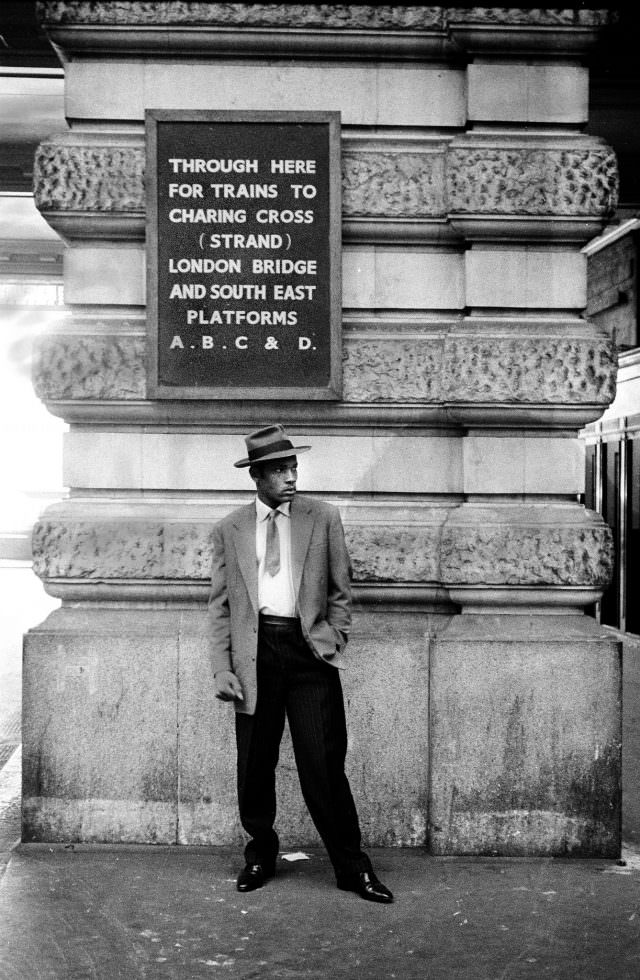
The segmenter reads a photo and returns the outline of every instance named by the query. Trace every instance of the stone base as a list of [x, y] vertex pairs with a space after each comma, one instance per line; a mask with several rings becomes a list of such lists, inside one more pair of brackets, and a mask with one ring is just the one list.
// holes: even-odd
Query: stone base
[[462, 615], [454, 618], [432, 647], [430, 695], [431, 713], [430, 819], [429, 840], [432, 852], [441, 855], [571, 856], [616, 858], [621, 850], [621, 645], [586, 616]]
[[[180, 609], [62, 608], [25, 636], [23, 694], [23, 840], [203, 844], [241, 844], [244, 839], [236, 811], [234, 714], [232, 708], [215, 700], [207, 648], [203, 605]], [[360, 815], [364, 839], [367, 846], [425, 845], [428, 775], [428, 637], [447, 622], [447, 616], [365, 610], [355, 615], [354, 633], [348, 649], [350, 668], [342, 674], [350, 741], [347, 769]], [[319, 844], [301, 796], [288, 733], [283, 742], [278, 780], [279, 810], [277, 825], [284, 849]]]

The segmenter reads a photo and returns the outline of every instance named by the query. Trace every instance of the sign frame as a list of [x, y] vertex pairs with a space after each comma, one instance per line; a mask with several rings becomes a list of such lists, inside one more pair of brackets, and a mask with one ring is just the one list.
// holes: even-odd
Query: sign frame
[[[340, 400], [342, 396], [342, 287], [341, 116], [339, 111], [309, 111], [183, 110], [150, 108], [145, 110], [146, 167], [146, 212], [147, 388], [150, 398], [168, 400]], [[160, 229], [158, 210], [158, 125], [171, 122], [197, 124], [228, 123], [248, 125], [289, 124], [324, 124], [327, 128], [328, 165], [327, 184], [329, 198], [328, 219], [329, 238], [328, 247], [329, 268], [327, 272], [329, 297], [328, 304], [329, 321], [326, 333], [330, 347], [329, 356], [329, 377], [326, 386], [292, 384], [261, 386], [249, 385], [193, 385], [166, 384], [159, 377], [159, 337], [160, 331], [158, 238]]]

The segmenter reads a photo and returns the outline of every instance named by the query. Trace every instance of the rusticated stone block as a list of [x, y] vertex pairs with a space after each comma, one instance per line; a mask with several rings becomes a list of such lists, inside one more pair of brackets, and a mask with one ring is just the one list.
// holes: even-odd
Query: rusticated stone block
[[447, 8], [447, 22], [452, 25], [459, 23], [469, 23], [490, 26], [537, 26], [542, 27], [601, 26], [609, 22], [611, 15], [606, 9], [582, 10], [570, 8], [537, 8], [491, 7]]
[[430, 402], [440, 400], [442, 396], [441, 377], [444, 347], [443, 337], [432, 337], [405, 339], [356, 339], [347, 337], [344, 342], [343, 359], [343, 397], [346, 402], [376, 402], [393, 401]]
[[96, 212], [135, 211], [144, 210], [144, 186], [145, 152], [143, 146], [117, 145], [82, 145], [46, 142], [39, 145], [34, 162], [34, 185], [36, 206], [41, 210], [67, 210]]
[[[613, 558], [612, 532], [603, 524], [531, 525], [520, 523], [512, 516], [509, 523], [448, 524], [345, 525], [345, 532], [352, 562], [354, 583], [402, 583], [505, 586], [520, 585], [577, 586], [605, 587], [609, 582]], [[33, 569], [43, 579], [194, 581], [206, 583], [209, 575], [211, 525], [203, 522], [152, 520], [46, 520], [46, 516], [35, 525], [33, 536]]]
[[582, 526], [486, 524], [479, 523], [475, 525], [446, 525], [443, 530], [440, 549], [442, 582], [448, 586], [463, 585], [513, 586], [518, 585], [588, 586], [605, 587], [610, 581], [613, 564], [613, 543], [610, 529], [606, 525]]
[[[442, 334], [413, 337], [343, 337], [343, 401], [350, 403], [435, 403], [445, 400], [450, 403], [608, 404], [614, 397], [617, 364], [613, 347], [607, 337], [557, 337], [451, 333], [446, 339]], [[34, 343], [33, 383], [38, 396], [46, 402], [71, 399], [134, 400], [146, 398], [145, 337], [125, 334], [101, 335], [56, 334], [43, 336]]]
[[[40, 144], [35, 157], [34, 181], [36, 206], [42, 211], [84, 211], [94, 213], [145, 212], [144, 176], [145, 172], [145, 147], [132, 145], [80, 145], [54, 141]], [[350, 150], [343, 155], [343, 212], [345, 216], [424, 217], [442, 216], [445, 212], [444, 152], [417, 153]]]
[[153, 3], [112, 1], [106, 2], [55, 0], [38, 4], [41, 22], [51, 25], [128, 25], [140, 27], [158, 25], [201, 25], [255, 29], [259, 27], [285, 27], [383, 30], [388, 29], [409, 31], [443, 26], [445, 8], [428, 6], [280, 4], [236, 4], [161, 0]]
[[618, 188], [618, 174], [615, 154], [607, 147], [564, 148], [560, 149], [519, 147], [515, 148], [467, 146], [450, 150], [447, 156], [448, 211], [456, 213], [579, 216], [602, 216], [613, 213], [617, 204]]
[[437, 582], [439, 575], [439, 546], [440, 526], [365, 526], [361, 525], [351, 526], [346, 524], [345, 535], [351, 559], [354, 582], [413, 582], [428, 583]]
[[443, 387], [449, 401], [491, 401], [577, 404], [584, 401], [609, 404], [614, 397], [617, 363], [615, 352], [608, 338], [530, 336], [458, 335], [449, 336], [445, 345], [443, 369], [444, 373]]
[[[576, 217], [580, 216], [603, 217], [615, 210], [618, 188], [616, 156], [606, 145], [589, 144], [567, 148], [471, 146], [422, 153], [345, 148], [342, 161], [343, 213], [345, 217], [429, 218], [442, 217], [445, 213]], [[100, 214], [130, 212], [145, 213], [144, 181], [145, 157], [143, 145], [77, 144], [66, 141], [43, 141], [36, 153], [34, 174], [35, 204], [44, 213], [77, 211]]]
[[34, 358], [32, 366], [33, 385], [37, 396], [43, 400], [90, 399], [143, 399], [146, 393], [145, 341], [144, 337], [127, 335], [46, 335], [39, 338], [34, 345]]
[[366, 216], [407, 217], [415, 218], [441, 216], [446, 213], [444, 169], [445, 171], [445, 153], [370, 152], [349, 150], [342, 155], [343, 213], [345, 217]]
[[[130, 580], [185, 580], [208, 581], [211, 561], [211, 525], [203, 523], [153, 521], [79, 520], [63, 521], [43, 519], [35, 525], [32, 542], [34, 572], [43, 579], [56, 578]], [[357, 529], [346, 527], [355, 582], [432, 582], [438, 577], [438, 527], [368, 527], [358, 526]]]

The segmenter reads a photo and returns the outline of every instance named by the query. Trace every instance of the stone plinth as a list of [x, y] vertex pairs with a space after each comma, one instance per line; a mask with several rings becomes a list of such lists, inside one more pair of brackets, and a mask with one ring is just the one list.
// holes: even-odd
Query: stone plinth
[[620, 761], [621, 757], [621, 645], [583, 616], [523, 615], [467, 615], [455, 617], [433, 645], [431, 663], [431, 769], [429, 842], [433, 853], [477, 855], [615, 857], [619, 854], [621, 807]]
[[[241, 843], [235, 796], [235, 737], [232, 706], [215, 701], [205, 631], [205, 613], [202, 604], [178, 610], [58, 610], [25, 637], [23, 763], [24, 773], [23, 840], [205, 844]], [[427, 791], [429, 638], [449, 617], [408, 612], [402, 615], [370, 612], [356, 614], [350, 650], [350, 667], [342, 679], [351, 739], [349, 770], [353, 791], [362, 812], [362, 830], [369, 846], [424, 846], [428, 806]], [[278, 783], [280, 836], [287, 847], [320, 844], [302, 801], [289, 736], [283, 743]], [[407, 727], [415, 734], [407, 740]]]

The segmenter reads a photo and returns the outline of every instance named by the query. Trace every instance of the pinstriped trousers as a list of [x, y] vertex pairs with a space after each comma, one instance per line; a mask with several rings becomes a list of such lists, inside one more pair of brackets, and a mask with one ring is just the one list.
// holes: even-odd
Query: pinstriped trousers
[[250, 839], [244, 851], [247, 864], [261, 863], [268, 869], [273, 868], [280, 842], [274, 827], [276, 815], [276, 771], [286, 715], [289, 725], [302, 794], [314, 823], [325, 846], [336, 873], [371, 871], [370, 860], [362, 850], [358, 816], [344, 768], [347, 746], [347, 733], [341, 684], [338, 670], [315, 657], [304, 639], [298, 619], [267, 625], [261, 618], [258, 639], [257, 674], [257, 706], [254, 716], [236, 712], [236, 729], [238, 776], [238, 802], [241, 822]]

